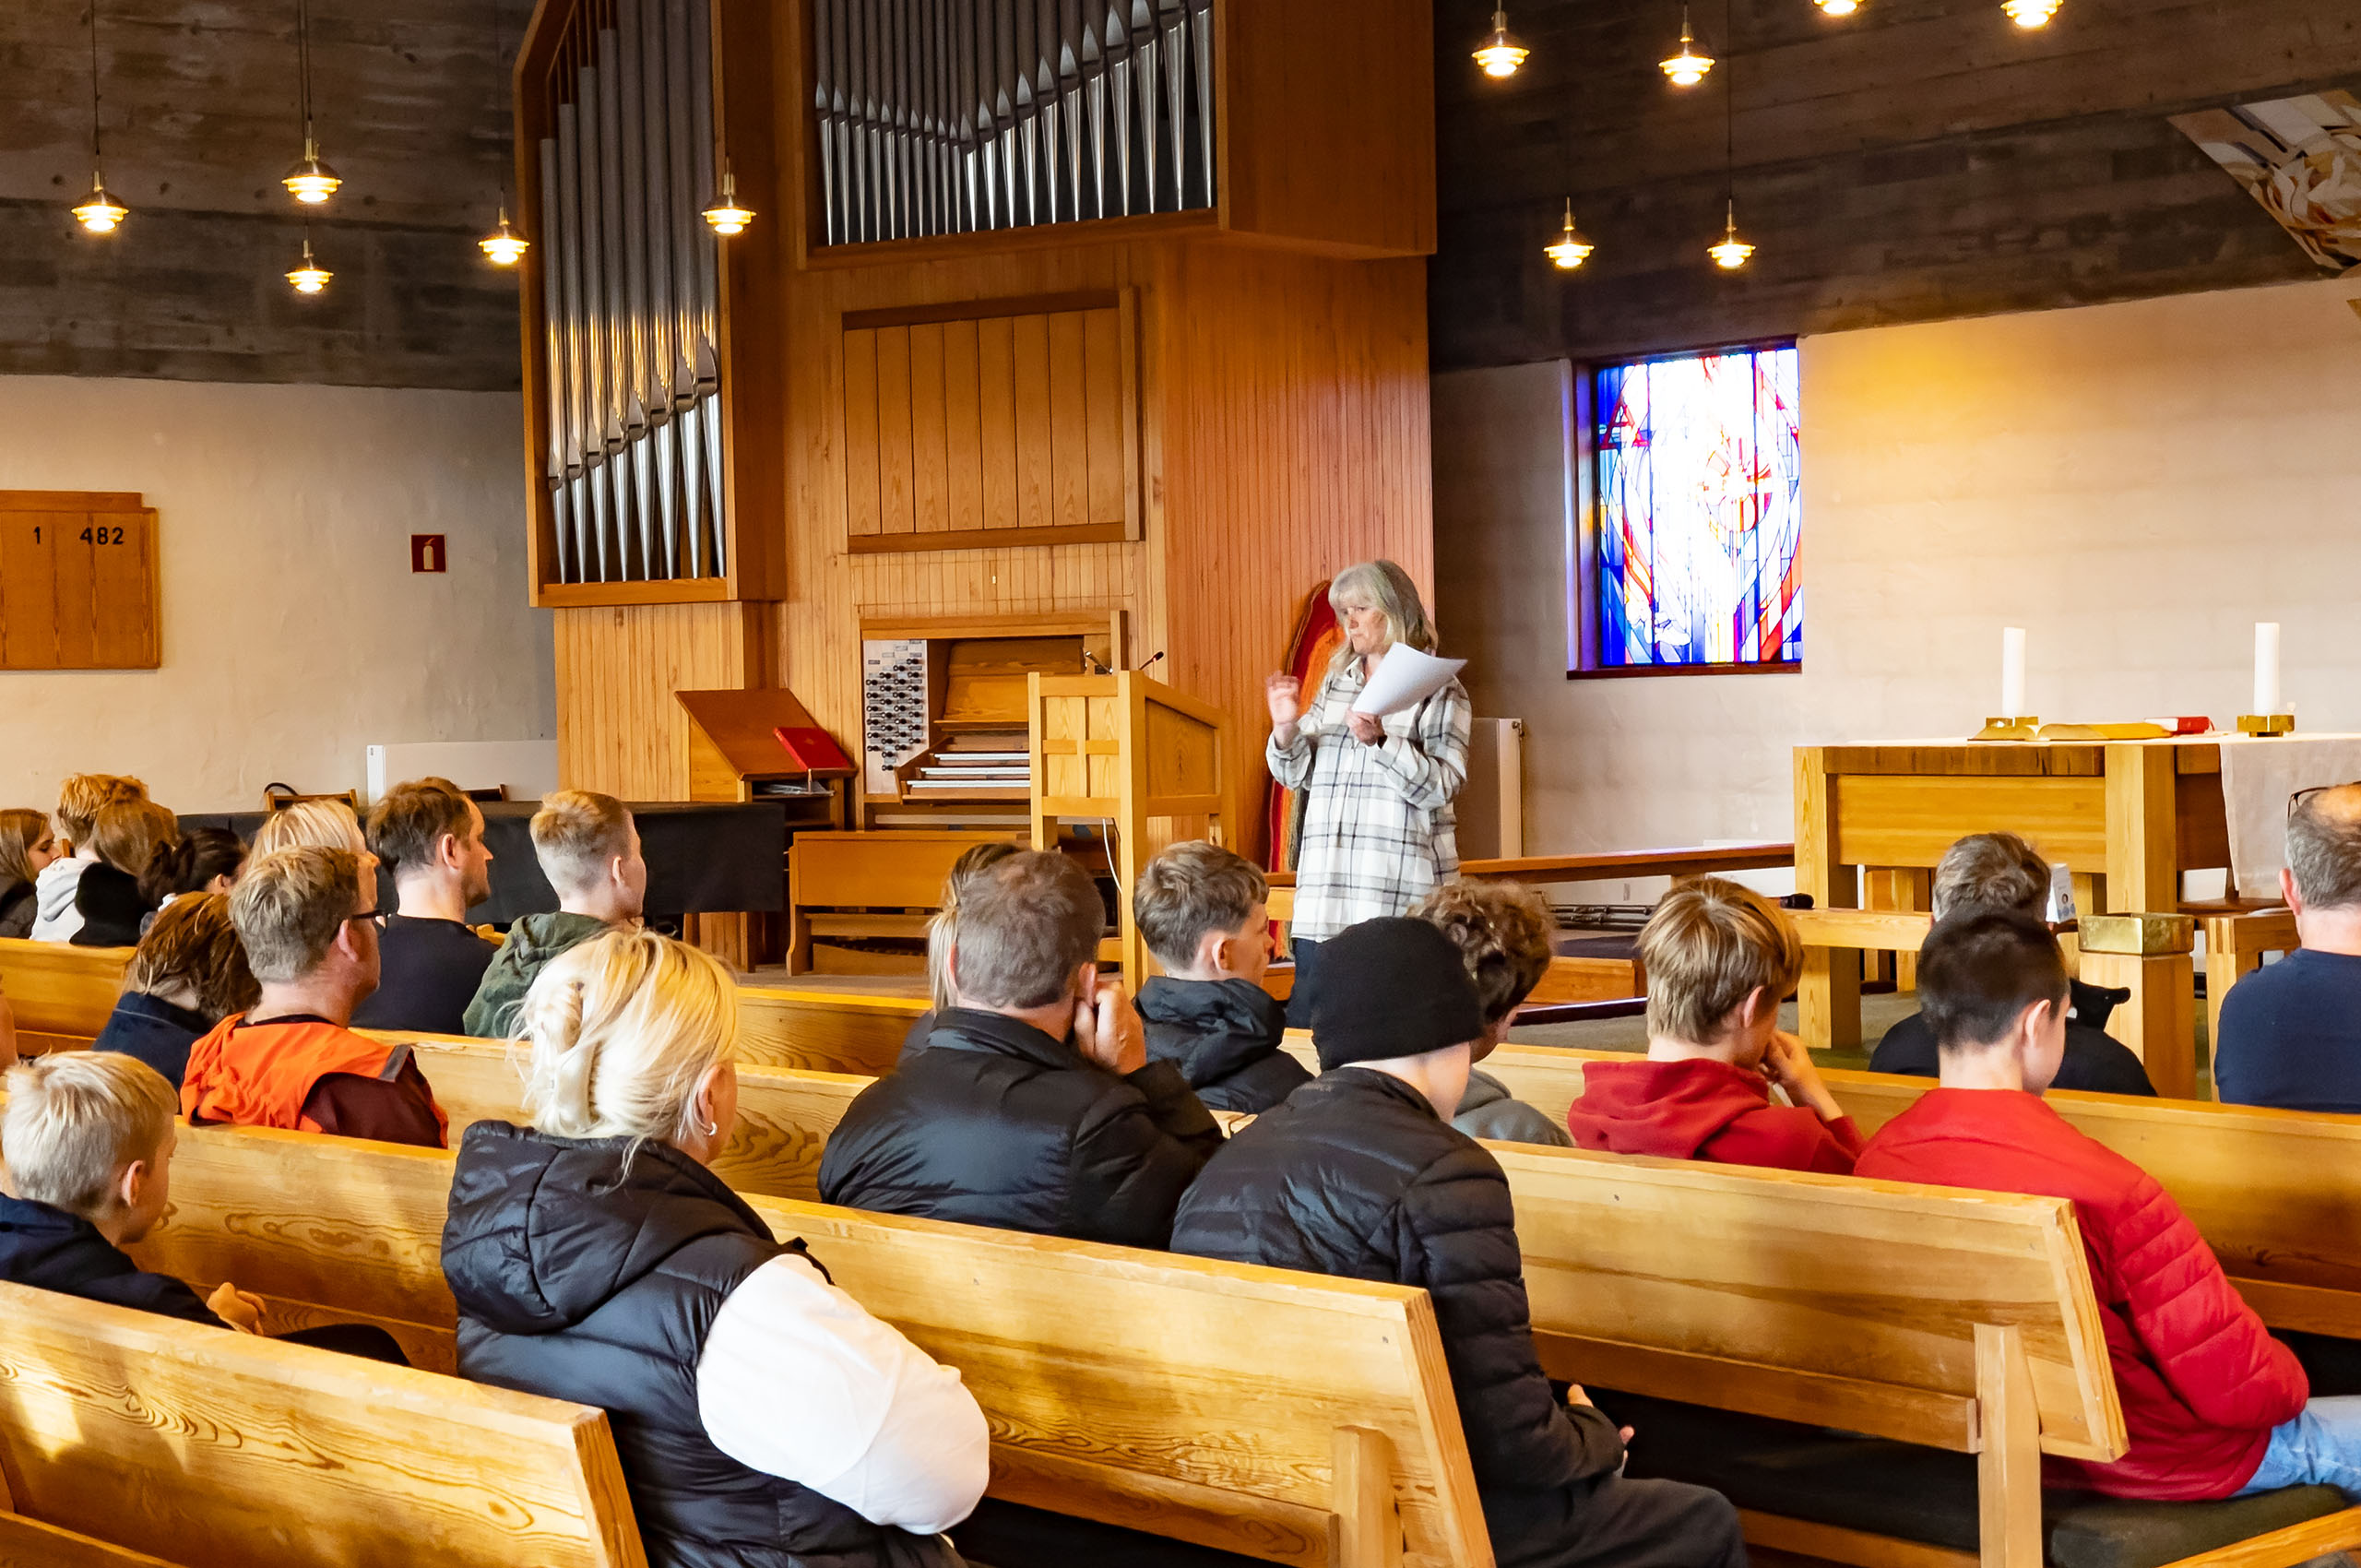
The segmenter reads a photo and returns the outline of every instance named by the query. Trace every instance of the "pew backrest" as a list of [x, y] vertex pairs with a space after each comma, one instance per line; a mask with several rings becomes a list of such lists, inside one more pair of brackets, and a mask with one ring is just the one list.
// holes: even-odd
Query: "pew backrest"
[[1, 1283], [0, 1319], [10, 1326], [0, 1365], [0, 1449], [17, 1510], [35, 1519], [196, 1568], [420, 1562], [492, 1568], [644, 1568], [644, 1557], [603, 1411]]
[[931, 1005], [924, 998], [862, 994], [812, 988], [742, 986], [739, 989], [740, 1059], [743, 1063], [881, 1076], [893, 1069], [908, 1029]]
[[101, 948], [0, 937], [0, 993], [6, 993], [20, 1036], [36, 1037], [22, 1043], [28, 1051], [46, 1050], [95, 1037], [113, 1010], [135, 950], [127, 947]]
[[1979, 1448], [1978, 1327], [2014, 1329], [2023, 1341], [2046, 1453], [2094, 1460], [2120, 1456], [2126, 1439], [2097, 1307], [2070, 1204], [2064, 1199], [1966, 1193], [1866, 1180], [1493, 1144], [1513, 1189], [1537, 1346], [1551, 1375], [1965, 1452]]
[[0, 1512], [0, 1568], [177, 1568], [160, 1559], [10, 1513]]
[[[1430, 1303], [1424, 1292], [754, 1196], [749, 1200], [780, 1235], [803, 1235], [839, 1284], [940, 1359], [958, 1367], [992, 1420], [994, 1495], [1135, 1526], [1278, 1562], [1323, 1563], [1347, 1486], [1378, 1476], [1408, 1538], [1407, 1562], [1486, 1567], [1489, 1550]], [[259, 1129], [184, 1129], [169, 1220], [133, 1251], [140, 1263], [208, 1286], [226, 1277], [271, 1300], [271, 1325], [331, 1320], [375, 1322], [445, 1367], [457, 1313], [439, 1264], [453, 1158], [446, 1152]]]

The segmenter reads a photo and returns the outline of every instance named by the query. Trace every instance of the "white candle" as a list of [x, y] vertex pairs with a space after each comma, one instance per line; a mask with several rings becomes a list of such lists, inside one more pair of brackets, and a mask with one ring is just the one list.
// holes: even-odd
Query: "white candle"
[[2029, 716], [2025, 699], [2026, 632], [2023, 628], [2004, 626], [2001, 660], [2001, 695], [2000, 717], [2012, 719]]
[[2272, 716], [2281, 711], [2280, 624], [2276, 623], [2258, 623], [2255, 627], [2254, 713], [2260, 716]]

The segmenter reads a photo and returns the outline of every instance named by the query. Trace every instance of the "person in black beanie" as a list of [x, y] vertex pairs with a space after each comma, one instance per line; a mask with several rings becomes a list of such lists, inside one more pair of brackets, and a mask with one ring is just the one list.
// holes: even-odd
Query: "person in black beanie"
[[1541, 1369], [1534, 1344], [1510, 1191], [1498, 1161], [1448, 1122], [1468, 1081], [1472, 1044], [1486, 1029], [1479, 999], [1452, 941], [1425, 920], [1387, 917], [1351, 927], [1324, 944], [1311, 1024], [1323, 1074], [1240, 1132], [1215, 1155], [1180, 1204], [1171, 1245], [1177, 1253], [1426, 1288], [1433, 1305], [1496, 1560], [1502, 1568], [1739, 1568], [1747, 1561], [1736, 1509], [1715, 1491], [1680, 1483], [1623, 1477], [1623, 1432], [1576, 1387], [1561, 1406]]

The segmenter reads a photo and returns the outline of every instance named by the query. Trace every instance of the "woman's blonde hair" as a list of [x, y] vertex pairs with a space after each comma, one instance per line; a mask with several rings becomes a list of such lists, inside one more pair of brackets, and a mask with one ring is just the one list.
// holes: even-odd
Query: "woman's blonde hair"
[[0, 810], [0, 891], [37, 879], [30, 862], [30, 852], [52, 838], [49, 819], [38, 810], [27, 809]]
[[960, 888], [966, 880], [1018, 851], [1014, 841], [994, 841], [971, 846], [957, 858], [943, 886], [940, 907], [927, 924], [927, 970], [931, 1005], [938, 1012], [959, 1005], [950, 985], [949, 958], [955, 937]]
[[[1401, 642], [1421, 652], [1435, 653], [1438, 644], [1432, 626], [1415, 583], [1402, 567], [1389, 560], [1380, 559], [1353, 564], [1336, 575], [1329, 586], [1328, 599], [1341, 624], [1348, 607], [1358, 603], [1376, 610], [1385, 620], [1389, 643]], [[1342, 671], [1355, 656], [1347, 640], [1332, 659], [1328, 672], [1331, 677]]]
[[527, 1049], [525, 1104], [533, 1127], [545, 1134], [564, 1138], [622, 1138], [675, 1143], [704, 1130], [695, 1124], [695, 1093], [709, 1071], [735, 1056], [739, 1032], [735, 981], [727, 967], [702, 951], [646, 930], [617, 930], [576, 945], [544, 966], [517, 1013], [515, 1040]]
[[361, 858], [371, 854], [359, 823], [350, 806], [340, 801], [319, 799], [297, 802], [268, 816], [259, 827], [249, 849], [255, 859], [279, 850], [301, 848], [345, 849]]

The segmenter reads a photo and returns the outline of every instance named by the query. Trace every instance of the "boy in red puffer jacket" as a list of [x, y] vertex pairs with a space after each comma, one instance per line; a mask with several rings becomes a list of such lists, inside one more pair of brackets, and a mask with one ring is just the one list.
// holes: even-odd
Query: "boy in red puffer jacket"
[[[1569, 1110], [1568, 1127], [1579, 1147], [1840, 1174], [1852, 1172], [1861, 1138], [1826, 1089], [1801, 1042], [1776, 1029], [1778, 1007], [1801, 970], [1802, 950], [1792, 923], [1763, 897], [1740, 885], [1716, 877], [1679, 885], [1662, 900], [1641, 934], [1639, 946], [1647, 980], [1647, 1060], [1584, 1064], [1584, 1093]], [[1783, 1087], [1793, 1104], [1773, 1104], [1772, 1086]]]
[[2057, 944], [2046, 926], [2020, 913], [1968, 910], [1938, 922], [1920, 951], [1918, 991], [1940, 1052], [1940, 1084], [1880, 1130], [1859, 1158], [1856, 1173], [1866, 1177], [2064, 1198], [2074, 1202], [2130, 1443], [2125, 1457], [2110, 1463], [2049, 1459], [2049, 1480], [2135, 1500], [2209, 1500], [2307, 1483], [2331, 1484], [2361, 1502], [2361, 1399], [2309, 1400], [2306, 1373], [2232, 1288], [2212, 1253], [2173, 1199], [2140, 1168], [2072, 1128], [2041, 1099], [2064, 1055], [2068, 981]]

